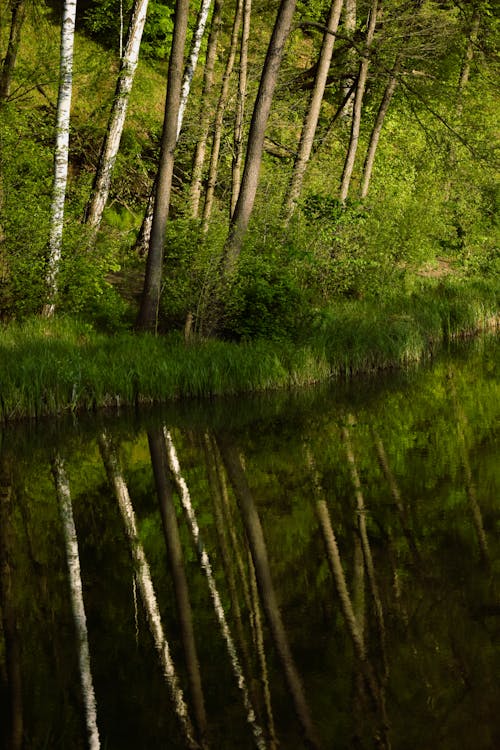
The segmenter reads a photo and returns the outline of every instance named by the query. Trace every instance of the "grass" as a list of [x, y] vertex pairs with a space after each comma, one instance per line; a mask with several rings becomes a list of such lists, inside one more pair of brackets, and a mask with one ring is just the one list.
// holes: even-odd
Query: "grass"
[[63, 317], [48, 321], [36, 318], [20, 323], [12, 323], [0, 329], [0, 422], [123, 405], [163, 402], [176, 399], [251, 392], [305, 385], [335, 377], [410, 365], [427, 359], [442, 342], [499, 325], [499, 290], [486, 282], [443, 281], [433, 284], [425, 283], [420, 290], [379, 305], [364, 300], [340, 303], [318, 314], [312, 322], [308, 336], [300, 342], [271, 342], [260, 340], [242, 344], [215, 340], [201, 341], [186, 345], [178, 333], [160, 337], [145, 334], [123, 333], [106, 335], [77, 320]]

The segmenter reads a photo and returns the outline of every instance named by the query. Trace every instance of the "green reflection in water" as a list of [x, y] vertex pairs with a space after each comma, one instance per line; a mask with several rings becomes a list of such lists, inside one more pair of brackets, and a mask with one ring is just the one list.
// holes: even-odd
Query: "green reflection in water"
[[[50, 462], [56, 453], [64, 457], [78, 539], [82, 587], [100, 741], [105, 748], [183, 748], [186, 742], [153, 640], [122, 515], [106, 476], [98, 440], [104, 429], [111, 434], [134, 511], [141, 551], [148, 563], [164, 634], [190, 714], [195, 715], [174, 583], [156, 494], [147, 433], [166, 425], [187, 486], [199, 537], [187, 522], [179, 494], [173, 494], [182, 554], [180, 561], [187, 586], [207, 724], [206, 747], [226, 749], [264, 747], [301, 748], [307, 745], [328, 748], [471, 748], [487, 750], [500, 746], [498, 723], [500, 656], [500, 451], [499, 343], [492, 338], [477, 340], [416, 371], [294, 393], [181, 405], [149, 413], [100, 416], [73, 424], [64, 421], [10, 428], [1, 433], [0, 494], [0, 581], [2, 624], [0, 643], [0, 735], [5, 748], [85, 748], [87, 740], [79, 670], [79, 652], [72, 614], [63, 535]], [[209, 557], [213, 580], [208, 586], [203, 554]], [[250, 531], [251, 520], [262, 528], [262, 538]], [[227, 463], [237, 462], [238, 481]]]

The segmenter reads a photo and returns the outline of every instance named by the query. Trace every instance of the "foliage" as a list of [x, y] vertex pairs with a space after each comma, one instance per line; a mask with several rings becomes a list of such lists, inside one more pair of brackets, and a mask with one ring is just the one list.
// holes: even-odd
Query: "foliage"
[[[126, 34], [128, 20], [132, 7], [132, 0], [101, 0], [97, 1], [93, 0], [85, 12], [83, 21], [85, 29], [104, 43], [118, 50], [120, 30], [120, 8], [123, 15], [123, 22], [124, 34]], [[143, 50], [147, 56], [160, 60], [165, 59], [168, 55], [173, 27], [173, 5], [172, 1], [150, 0], [144, 32]]]

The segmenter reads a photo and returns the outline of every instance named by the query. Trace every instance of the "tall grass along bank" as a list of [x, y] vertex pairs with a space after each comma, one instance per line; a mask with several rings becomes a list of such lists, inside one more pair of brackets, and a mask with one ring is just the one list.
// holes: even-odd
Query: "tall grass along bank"
[[301, 332], [295, 341], [273, 341], [229, 342], [216, 340], [198, 341], [186, 345], [178, 334], [158, 337], [146, 334], [120, 333], [113, 336], [101, 334], [87, 324], [66, 317], [53, 320], [34, 319], [0, 328], [0, 420], [4, 422], [25, 417], [35, 418], [70, 411], [93, 410], [102, 407], [159, 402], [176, 399], [238, 393], [305, 385], [336, 376], [345, 376], [417, 363], [429, 357], [443, 341], [499, 326], [499, 291], [494, 285], [483, 282], [449, 282], [423, 287], [409, 295], [381, 304], [360, 300], [340, 303], [318, 313], [311, 318], [307, 332]]

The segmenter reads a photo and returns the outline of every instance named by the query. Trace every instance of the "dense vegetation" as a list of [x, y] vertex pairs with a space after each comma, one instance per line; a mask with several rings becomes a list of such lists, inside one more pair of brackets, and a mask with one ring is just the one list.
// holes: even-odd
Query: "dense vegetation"
[[[265, 129], [262, 160], [255, 156], [252, 115], [272, 29], [290, 3], [252, 3], [247, 49], [236, 31], [250, 3], [215, 3], [204, 37], [175, 152], [168, 203], [161, 207], [169, 220], [160, 232], [161, 281], [153, 317], [139, 327], [167, 332], [184, 330], [236, 341], [262, 339], [300, 347], [311, 333], [322, 332], [312, 348], [322, 347], [334, 320], [349, 357], [359, 330], [369, 332], [375, 318], [395, 316], [403, 327], [421, 305], [419, 329], [428, 307], [442, 311], [421, 334], [426, 342], [481, 326], [498, 311], [499, 272], [495, 143], [494, 56], [497, 22], [491, 3], [439, 0], [334, 3], [297, 1]], [[52, 300], [57, 314], [69, 314], [108, 332], [129, 330], [137, 319], [146, 264], [140, 229], [159, 164], [167, 64], [176, 27], [173, 3], [150, 0], [139, 60], [104, 214], [96, 229], [89, 224], [89, 210], [120, 63], [132, 2], [83, 2], [78, 9], [74, 55], [68, 180], [65, 193], [61, 256], [57, 263], [57, 290], [50, 285], [54, 147], [59, 79], [60, 6], [33, 0], [2, 4], [0, 123], [1, 151], [0, 318], [8, 323], [39, 315]], [[311, 150], [298, 188], [296, 178], [306, 123], [311, 121], [311, 91], [317, 91], [328, 13], [343, 10], [324, 82]], [[465, 325], [447, 325], [461, 299], [477, 301], [474, 321], [464, 312]], [[258, 175], [255, 198], [244, 207], [245, 173], [241, 171], [251, 162]], [[197, 7], [190, 7], [184, 61], [195, 37]], [[223, 112], [221, 92], [231, 50], [236, 56]], [[206, 150], [199, 183], [193, 159], [204, 141]], [[387, 350], [380, 363], [393, 364], [406, 359]], [[209, 51], [219, 30], [211, 84]], [[367, 158], [374, 140], [378, 143], [372, 173]], [[12, 59], [13, 29], [19, 44]], [[209, 174], [210, 156], [218, 172]], [[352, 176], [346, 166], [354, 156]], [[331, 362], [322, 371], [336, 371]], [[344, 369], [359, 369], [350, 361]]]

